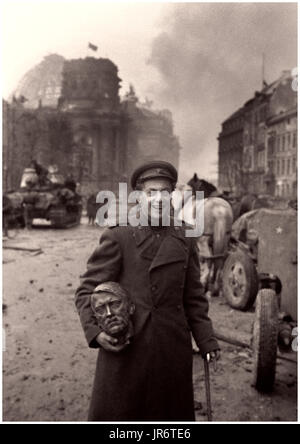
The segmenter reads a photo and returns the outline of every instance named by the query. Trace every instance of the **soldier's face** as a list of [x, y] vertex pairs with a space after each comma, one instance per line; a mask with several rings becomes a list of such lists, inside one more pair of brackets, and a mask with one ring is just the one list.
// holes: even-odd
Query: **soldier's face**
[[91, 298], [92, 307], [99, 325], [106, 333], [112, 336], [117, 336], [126, 332], [129, 325], [130, 315], [134, 312], [134, 307], [132, 303], [130, 303], [128, 299], [119, 297], [113, 294], [104, 292], [92, 294], [92, 300]]
[[152, 217], [152, 219], [161, 221], [164, 215], [170, 214], [170, 204], [171, 200], [172, 186], [169, 180], [161, 178], [153, 179], [146, 180], [143, 184], [143, 191], [145, 192], [147, 204], [148, 218]]

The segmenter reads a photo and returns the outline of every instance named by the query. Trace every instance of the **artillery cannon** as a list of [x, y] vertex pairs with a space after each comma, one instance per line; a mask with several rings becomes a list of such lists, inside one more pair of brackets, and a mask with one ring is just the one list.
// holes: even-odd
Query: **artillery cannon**
[[291, 351], [294, 329], [297, 324], [297, 212], [292, 208], [281, 210], [261, 208], [244, 214], [233, 224], [229, 253], [225, 261], [222, 274], [223, 294], [231, 307], [241, 310], [249, 310], [255, 303], [255, 310], [252, 339], [253, 361], [253, 384], [258, 391], [267, 392], [273, 390], [276, 370], [277, 347], [282, 351]]

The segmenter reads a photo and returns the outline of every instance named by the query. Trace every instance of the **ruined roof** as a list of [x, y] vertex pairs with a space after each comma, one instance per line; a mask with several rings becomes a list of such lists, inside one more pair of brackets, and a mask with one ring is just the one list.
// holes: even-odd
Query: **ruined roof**
[[23, 104], [27, 108], [37, 108], [41, 99], [43, 105], [48, 106], [56, 107], [60, 92], [62, 81], [62, 72], [65, 58], [57, 54], [49, 54], [40, 63], [36, 65], [25, 74], [10, 98], [23, 96], [28, 100]]

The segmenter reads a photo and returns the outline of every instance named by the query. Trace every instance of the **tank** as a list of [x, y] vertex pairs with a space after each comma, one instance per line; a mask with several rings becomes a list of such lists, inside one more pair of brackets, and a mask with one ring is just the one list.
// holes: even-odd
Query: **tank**
[[64, 178], [58, 171], [57, 166], [51, 166], [47, 169], [34, 162], [30, 168], [25, 168], [22, 177], [19, 189], [5, 193], [3, 199], [3, 219], [7, 227], [31, 227], [34, 219], [45, 219], [53, 228], [66, 228], [80, 224], [82, 209], [82, 198], [76, 191], [76, 184], [71, 177]]

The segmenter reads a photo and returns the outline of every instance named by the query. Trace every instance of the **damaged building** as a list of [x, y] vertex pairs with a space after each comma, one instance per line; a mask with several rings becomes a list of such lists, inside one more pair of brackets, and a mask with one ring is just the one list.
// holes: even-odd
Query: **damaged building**
[[23, 169], [28, 166], [33, 158], [45, 166], [56, 164], [63, 174], [70, 175], [80, 184], [81, 192], [85, 195], [105, 189], [117, 191], [119, 182], [128, 182], [132, 172], [139, 164], [149, 160], [158, 159], [170, 161], [178, 168], [180, 147], [179, 142], [173, 131], [172, 115], [168, 110], [156, 111], [149, 102], [140, 103], [133, 88], [121, 99], [119, 92], [121, 83], [116, 65], [108, 59], [88, 57], [84, 59], [64, 60], [61, 56], [49, 55], [40, 64], [25, 75], [11, 100], [3, 102], [3, 190], [15, 189], [19, 186]]
[[297, 91], [294, 85], [296, 80], [290, 71], [283, 71], [281, 76], [271, 84], [264, 84], [263, 89], [259, 91], [240, 108], [222, 123], [222, 130], [218, 137], [219, 143], [219, 187], [237, 194], [241, 194], [249, 192], [259, 194], [266, 194], [286, 198], [295, 198], [297, 194]]

